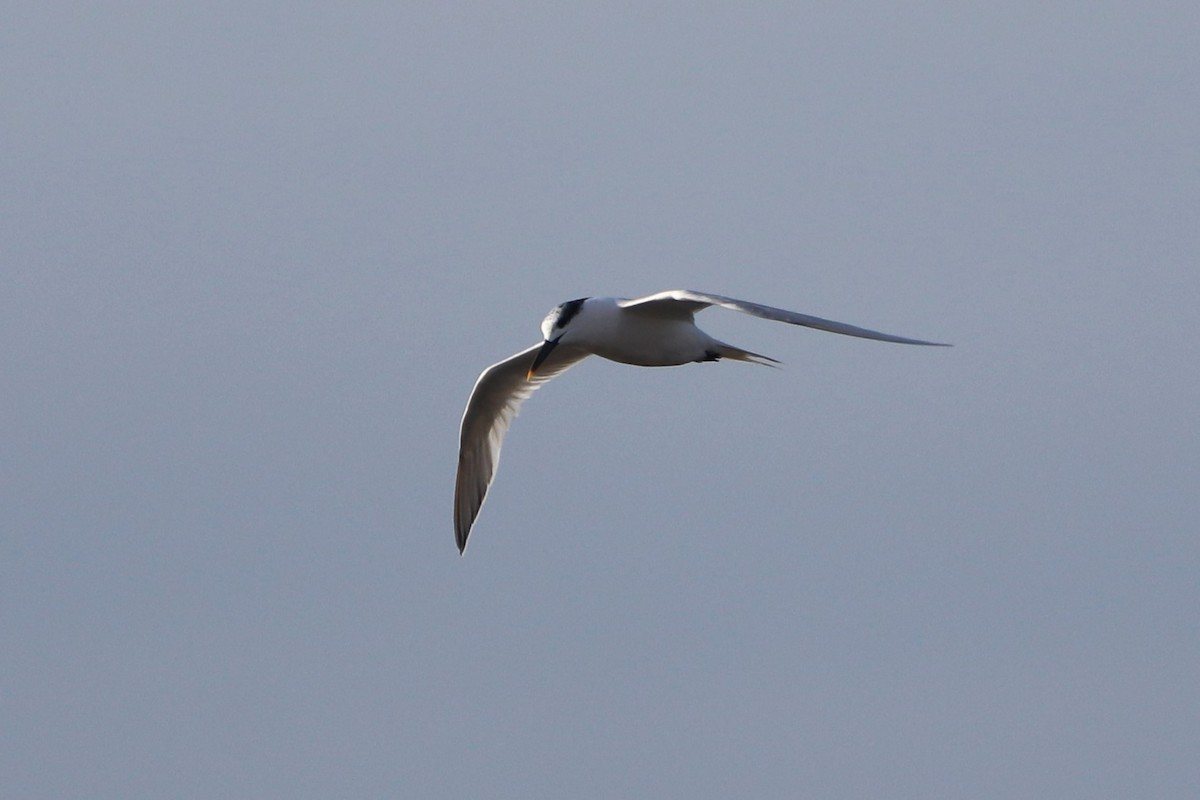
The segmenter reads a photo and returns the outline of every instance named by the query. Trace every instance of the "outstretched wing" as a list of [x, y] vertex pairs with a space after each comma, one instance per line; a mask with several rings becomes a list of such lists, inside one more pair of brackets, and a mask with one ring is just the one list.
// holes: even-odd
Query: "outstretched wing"
[[951, 346], [947, 344], [908, 338], [875, 331], [848, 324], [769, 306], [713, 294], [702, 293], [689, 290], [669, 290], [642, 298], [619, 301], [620, 307], [632, 309], [642, 308], [666, 315], [691, 314], [713, 305], [768, 319], [845, 335], [896, 343], [918, 345]]
[[504, 437], [523, 402], [540, 386], [587, 356], [587, 352], [572, 349], [569, 345], [558, 345], [538, 368], [538, 373], [530, 380], [526, 376], [542, 343], [533, 346], [489, 367], [481, 373], [473, 389], [462, 419], [460, 431], [460, 447], [455, 491], [454, 518], [456, 542], [461, 554], [464, 550], [471, 528], [479, 512], [495, 474]]

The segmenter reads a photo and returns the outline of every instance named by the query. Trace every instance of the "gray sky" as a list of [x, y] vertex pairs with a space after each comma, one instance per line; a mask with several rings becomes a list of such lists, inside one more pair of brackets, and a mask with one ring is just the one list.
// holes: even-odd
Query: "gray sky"
[[[1198, 335], [1200, 224], [1200, 23], [1190, 3], [885, 4], [499, 6], [444, 3], [296, 8], [296, 4], [16, 4], [0, 30], [0, 376], [0, 781], [8, 798], [57, 797], [1192, 797], [1200, 790]], [[716, 336], [785, 361], [782, 372], [728, 363], [646, 371], [590, 359], [526, 403], [465, 559], [454, 548], [451, 507], [459, 414], [481, 368], [537, 341], [539, 320], [557, 302], [585, 295], [639, 295], [678, 286], [728, 294], [909, 336], [954, 341], [952, 351], [865, 342], [708, 310], [699, 323]]]

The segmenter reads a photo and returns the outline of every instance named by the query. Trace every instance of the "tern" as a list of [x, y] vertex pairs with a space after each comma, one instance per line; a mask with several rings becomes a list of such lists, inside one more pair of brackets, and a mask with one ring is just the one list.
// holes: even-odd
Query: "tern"
[[767, 319], [850, 336], [909, 345], [950, 346], [942, 343], [896, 336], [822, 318], [714, 294], [683, 290], [669, 290], [640, 298], [589, 297], [564, 302], [551, 310], [540, 325], [544, 340], [483, 370], [475, 383], [462, 418], [454, 506], [454, 523], [457, 548], [464, 554], [468, 537], [494, 478], [504, 438], [521, 405], [534, 390], [588, 356], [595, 355], [620, 363], [650, 367], [675, 366], [695, 362], [715, 362], [722, 358], [770, 366], [780, 361], [721, 342], [699, 329], [694, 322], [695, 313], [713, 305]]

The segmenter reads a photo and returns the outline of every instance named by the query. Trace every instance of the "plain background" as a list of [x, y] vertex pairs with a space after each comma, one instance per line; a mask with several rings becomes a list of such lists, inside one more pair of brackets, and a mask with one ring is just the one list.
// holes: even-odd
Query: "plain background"
[[[1180, 798], [1200, 795], [1200, 591], [1197, 308], [1200, 304], [1200, 20], [1192, 3], [540, 3], [133, 3], [8, 3], [0, 40], [0, 777], [5, 798], [644, 797]], [[708, 310], [698, 320], [711, 334], [786, 362], [782, 371], [724, 363], [647, 371], [589, 359], [526, 403], [464, 559], [454, 549], [451, 508], [459, 415], [481, 368], [537, 341], [540, 319], [557, 302], [586, 295], [637, 296], [677, 286], [722, 293], [910, 336], [955, 342], [952, 351], [865, 342]]]

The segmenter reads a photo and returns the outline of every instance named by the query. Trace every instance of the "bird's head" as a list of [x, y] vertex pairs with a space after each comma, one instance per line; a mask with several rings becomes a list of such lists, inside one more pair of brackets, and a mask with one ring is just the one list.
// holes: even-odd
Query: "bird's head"
[[559, 343], [566, 335], [569, 339], [571, 323], [577, 316], [587, 298], [582, 298], [562, 303], [550, 311], [544, 319], [541, 326], [544, 341], [533, 362], [527, 374], [527, 379], [532, 379], [541, 365]]

